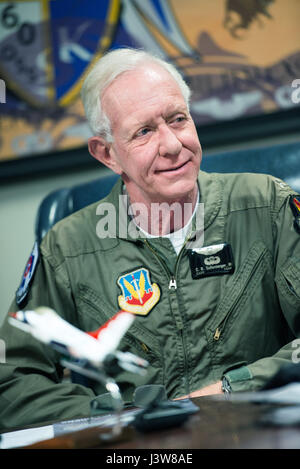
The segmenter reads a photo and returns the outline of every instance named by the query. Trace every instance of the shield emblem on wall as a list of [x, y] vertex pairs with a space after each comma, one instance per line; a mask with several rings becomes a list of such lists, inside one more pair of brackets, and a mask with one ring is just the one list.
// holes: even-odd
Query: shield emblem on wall
[[110, 48], [120, 13], [120, 0], [94, 0], [87, 2], [83, 0], [20, 0], [13, 2], [0, 2], [0, 75], [5, 80], [6, 84], [15, 94], [31, 104], [44, 107], [67, 106], [78, 96], [82, 78], [88, 69], [106, 50]]

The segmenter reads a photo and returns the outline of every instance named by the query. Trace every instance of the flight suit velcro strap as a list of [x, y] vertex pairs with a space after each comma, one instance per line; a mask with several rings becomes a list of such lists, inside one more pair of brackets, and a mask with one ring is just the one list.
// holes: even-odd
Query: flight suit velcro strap
[[245, 386], [247, 381], [248, 381], [254, 378], [250, 370], [247, 366], [243, 365], [236, 368], [231, 368], [227, 371], [224, 372], [223, 376], [225, 376], [229, 383], [232, 392], [234, 392], [246, 390]]

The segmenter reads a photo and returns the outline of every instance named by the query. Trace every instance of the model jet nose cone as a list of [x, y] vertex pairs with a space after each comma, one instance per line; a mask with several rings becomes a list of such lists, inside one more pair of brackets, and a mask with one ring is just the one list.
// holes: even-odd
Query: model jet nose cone
[[16, 319], [17, 317], [17, 312], [9, 312], [9, 316]]

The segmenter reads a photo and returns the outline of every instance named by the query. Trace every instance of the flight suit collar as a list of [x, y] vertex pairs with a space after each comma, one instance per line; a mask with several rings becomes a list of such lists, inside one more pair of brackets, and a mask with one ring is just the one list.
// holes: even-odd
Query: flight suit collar
[[200, 170], [198, 177], [198, 182], [200, 194], [200, 203], [204, 203], [204, 229], [206, 229], [212, 224], [219, 212], [221, 207], [223, 195], [222, 192], [222, 187], [219, 174], [215, 173], [208, 173]]

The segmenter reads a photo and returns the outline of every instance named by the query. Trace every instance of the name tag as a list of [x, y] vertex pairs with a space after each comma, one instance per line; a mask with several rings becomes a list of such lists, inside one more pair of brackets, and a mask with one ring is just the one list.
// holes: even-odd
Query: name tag
[[232, 250], [230, 244], [224, 243], [221, 244], [213, 245], [195, 249], [189, 250], [189, 256], [192, 279], [198, 279], [203, 277], [219, 275], [230, 274], [234, 273], [234, 262]]

